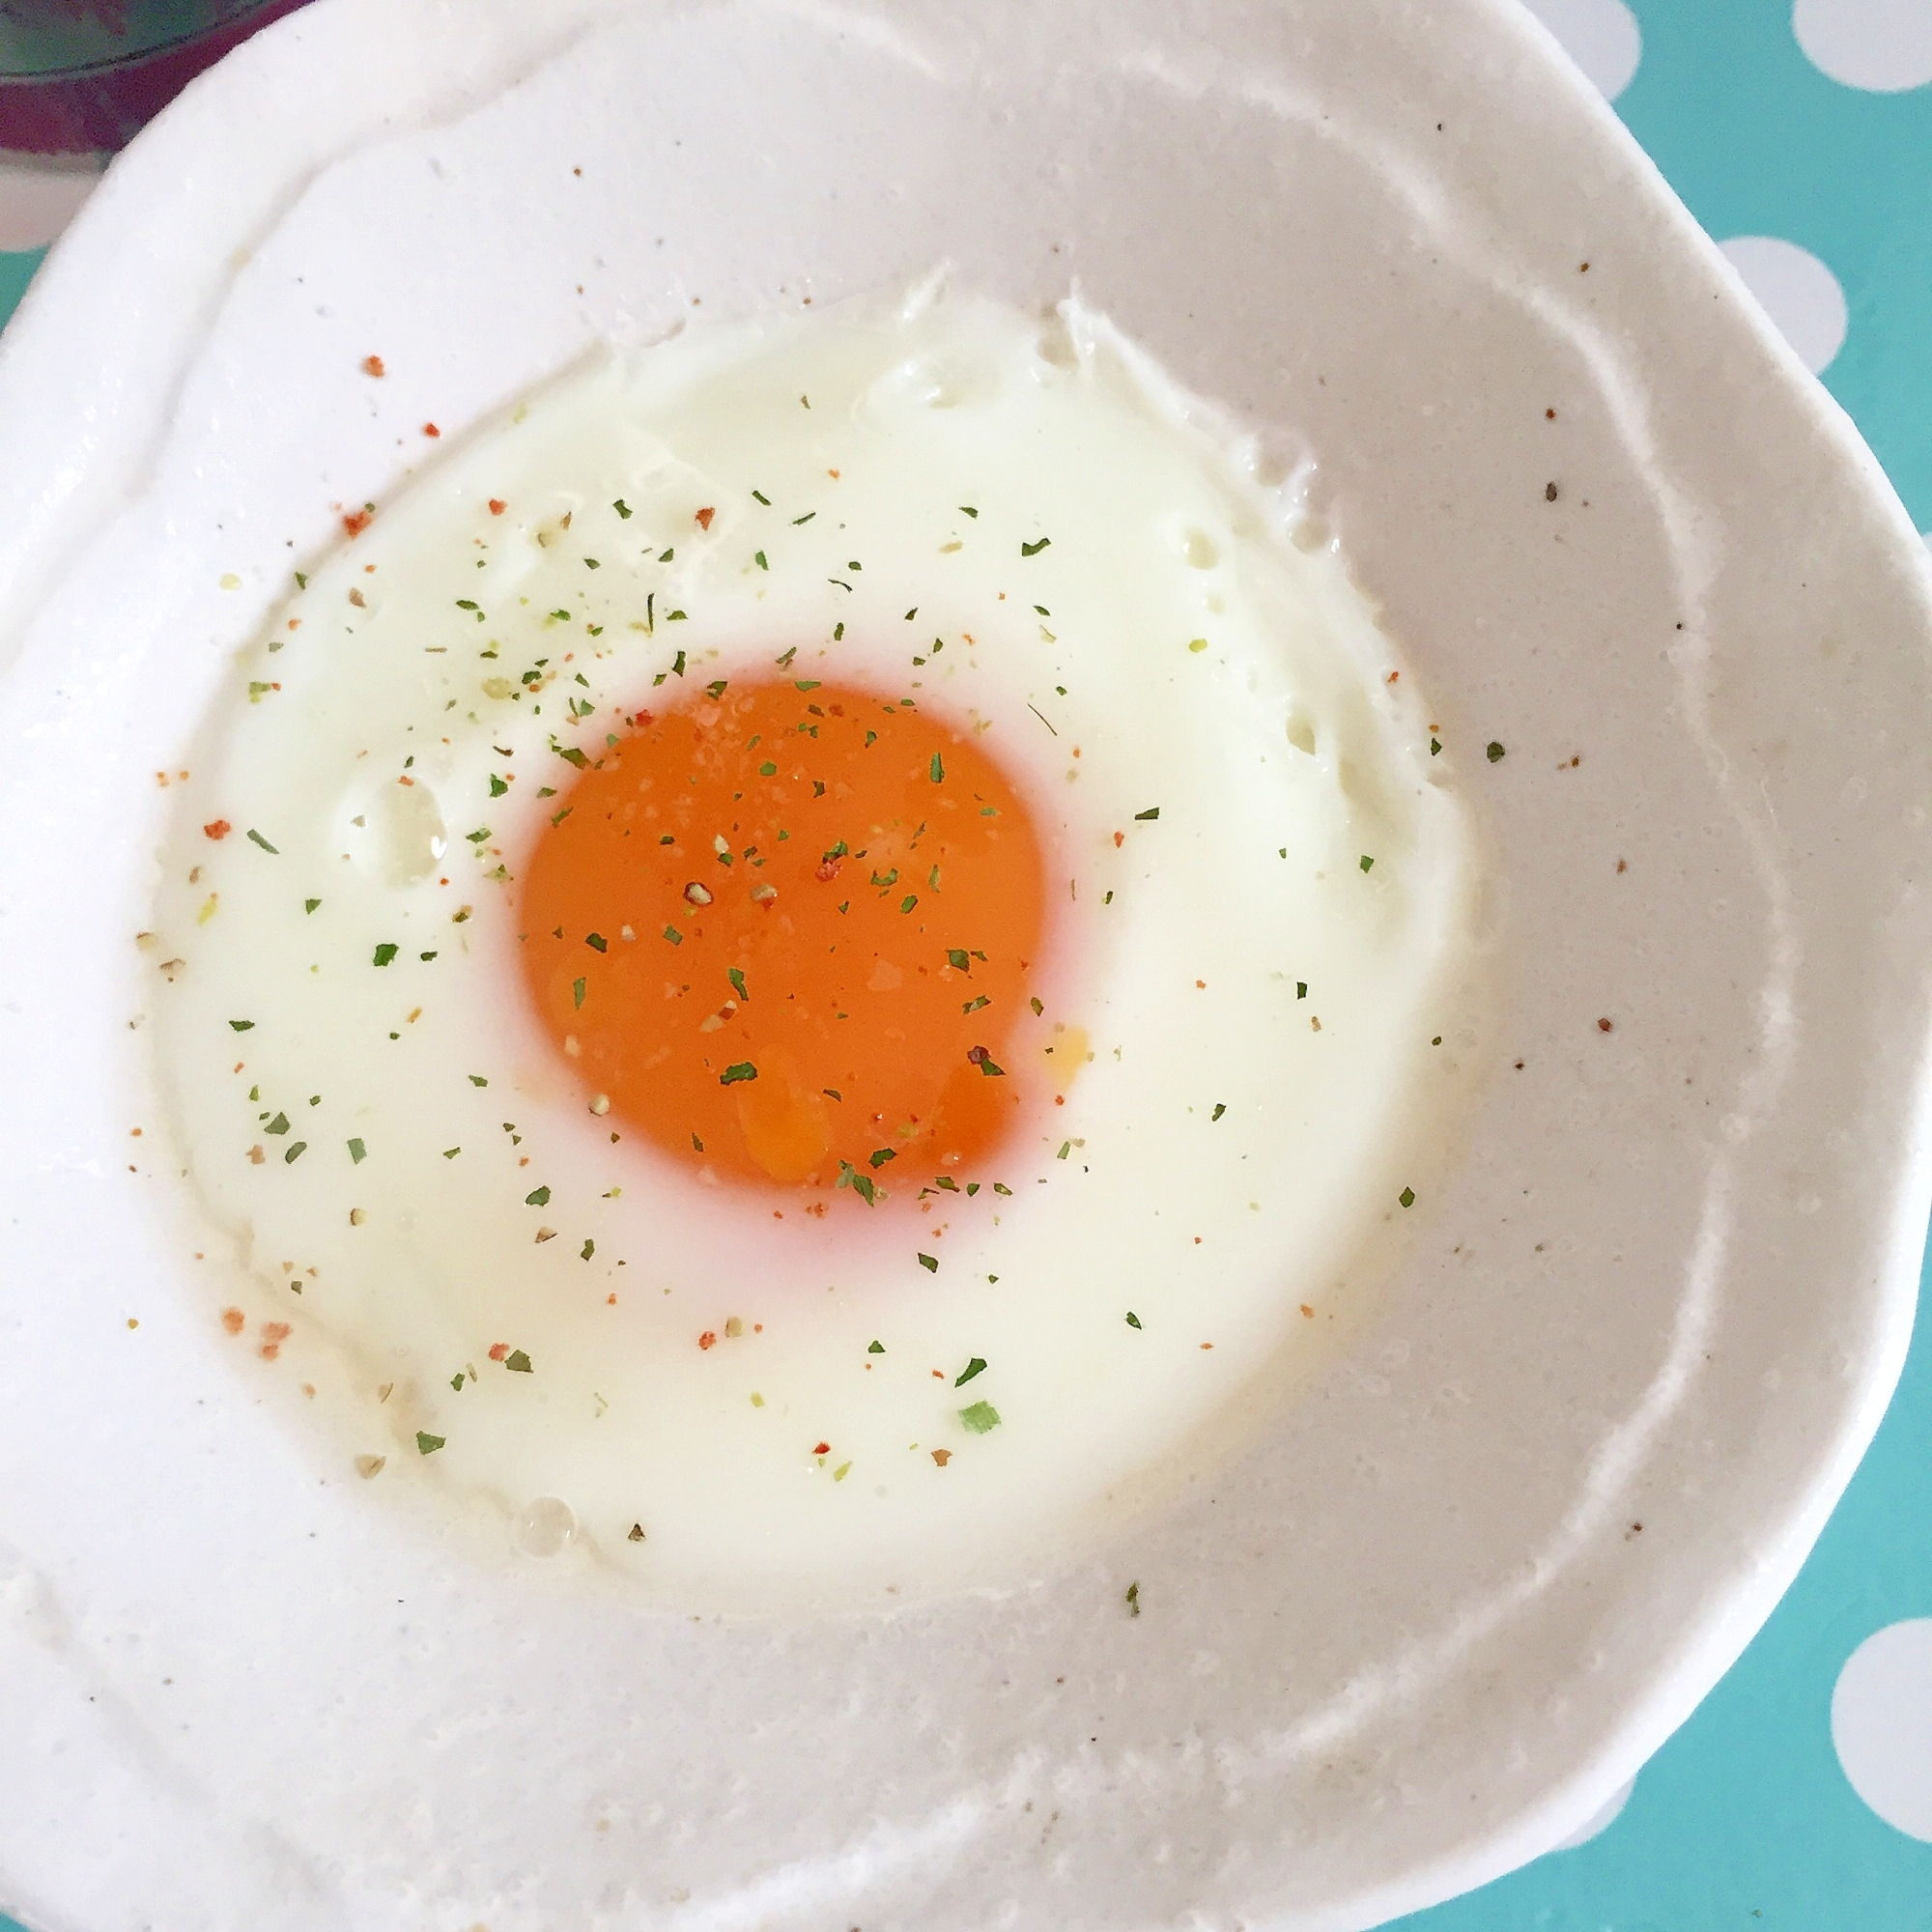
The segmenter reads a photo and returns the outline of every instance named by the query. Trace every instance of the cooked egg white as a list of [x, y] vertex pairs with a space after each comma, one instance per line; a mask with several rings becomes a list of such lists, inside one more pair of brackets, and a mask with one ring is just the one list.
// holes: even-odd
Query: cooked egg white
[[[1329, 546], [1300, 545], [1294, 484], [1258, 476], [1250, 448], [1095, 316], [1069, 302], [1045, 322], [991, 300], [924, 292], [911, 299], [701, 328], [574, 373], [447, 452], [306, 576], [240, 664], [196, 753], [153, 920], [170, 983], [147, 1037], [197, 1206], [228, 1237], [237, 1372], [316, 1390], [317, 1452], [331, 1468], [546, 1556], [604, 1566], [663, 1605], [742, 1611], [892, 1603], [936, 1589], [1011, 1582], [1225, 1457], [1367, 1302], [1404, 1228], [1425, 1211], [1445, 1131], [1480, 1057], [1472, 823], [1412, 675]], [[1019, 1034], [1024, 1123], [977, 1173], [881, 1174], [871, 1206], [854, 1190], [755, 1188], [668, 1158], [602, 1108], [528, 1009], [518, 970], [518, 871], [582, 761], [716, 679], [772, 675], [850, 682], [970, 730], [1026, 796], [1046, 856], [1053, 937]], [[674, 946], [628, 930], [611, 943], [658, 946], [668, 1000], [682, 997]]]

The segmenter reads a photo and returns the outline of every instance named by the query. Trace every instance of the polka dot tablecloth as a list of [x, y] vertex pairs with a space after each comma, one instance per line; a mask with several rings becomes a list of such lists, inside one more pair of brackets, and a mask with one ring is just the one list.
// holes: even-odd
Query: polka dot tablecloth
[[[1401, 1922], [1406, 1932], [1932, 1932], [1932, 1336], [1921, 1331], [1878, 1438], [1797, 1583], [1737, 1666], [1630, 1786], [1568, 1844], [1481, 1891]], [[1921, 529], [1932, 526], [1932, 0], [1533, 0], [1533, 8], [1615, 107], [1802, 356], [1856, 419]], [[41, 257], [0, 252], [0, 318], [12, 312]], [[7, 172], [0, 168], [0, 241], [25, 242], [40, 206], [9, 208]]]

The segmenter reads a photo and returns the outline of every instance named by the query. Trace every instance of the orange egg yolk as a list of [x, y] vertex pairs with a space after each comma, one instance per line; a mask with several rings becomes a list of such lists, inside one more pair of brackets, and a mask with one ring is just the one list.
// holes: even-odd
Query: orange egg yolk
[[631, 731], [559, 791], [523, 872], [520, 929], [527, 986], [545, 1025], [592, 1100], [691, 1166], [764, 1182], [855, 1185], [864, 1196], [915, 1177], [922, 1183], [987, 1154], [1017, 1119], [1023, 1098], [1012, 1034], [1040, 957], [1044, 902], [1041, 846], [1024, 802], [972, 737], [877, 695], [811, 681], [727, 683], [662, 717], [639, 712]]

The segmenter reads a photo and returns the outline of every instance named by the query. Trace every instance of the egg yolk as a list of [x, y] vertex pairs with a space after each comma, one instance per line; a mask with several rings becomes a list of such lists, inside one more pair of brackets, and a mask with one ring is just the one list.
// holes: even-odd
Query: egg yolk
[[866, 1196], [915, 1174], [923, 1181], [987, 1154], [1016, 1120], [1024, 1097], [1011, 1038], [1040, 950], [1045, 903], [1040, 844], [1024, 801], [975, 741], [905, 704], [831, 683], [731, 680], [662, 717], [639, 712], [631, 730], [559, 791], [523, 872], [521, 933], [527, 986], [548, 1030], [592, 1095], [591, 1101], [694, 1167], [760, 1181], [854, 1185]]

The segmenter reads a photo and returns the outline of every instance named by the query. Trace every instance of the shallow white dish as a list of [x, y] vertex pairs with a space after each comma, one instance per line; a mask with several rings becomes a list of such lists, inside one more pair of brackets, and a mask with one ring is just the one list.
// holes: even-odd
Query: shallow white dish
[[[1430, 10], [1320, 0], [1268, 10], [595, 6], [323, 0], [224, 63], [135, 145], [50, 261], [0, 355], [0, 686], [11, 866], [0, 895], [0, 1171], [10, 1245], [0, 1301], [0, 1657], [11, 1724], [0, 1786], [0, 1904], [43, 1926], [1365, 1926], [1478, 1883], [1547, 1848], [1600, 1807], [1735, 1657], [1795, 1571], [1870, 1435], [1904, 1353], [1925, 1210], [1927, 586], [1922, 550], [1869, 457], [1605, 111], [1524, 16], [1474, 0]], [[414, 459], [425, 416], [453, 432], [605, 336], [649, 337], [681, 316], [891, 285], [945, 255], [963, 280], [1040, 302], [1079, 286], [1176, 373], [1318, 460], [1317, 499], [1464, 745], [1508, 746], [1481, 775], [1497, 839], [1511, 1045], [1382, 1323], [1241, 1464], [1121, 1543], [1015, 1597], [942, 1602], [884, 1622], [761, 1627], [655, 1619], [506, 1552], [497, 1575], [370, 1512], [272, 1429], [154, 1241], [130, 1023], [149, 997], [132, 946], [165, 797], [153, 785], [288, 570]]]

